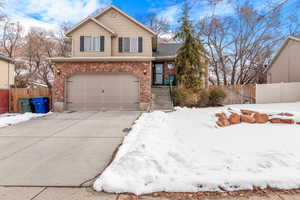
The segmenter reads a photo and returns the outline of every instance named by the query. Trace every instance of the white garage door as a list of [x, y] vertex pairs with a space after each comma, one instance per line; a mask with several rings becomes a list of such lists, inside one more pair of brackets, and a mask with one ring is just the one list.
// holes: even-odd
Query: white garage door
[[137, 77], [129, 74], [119, 73], [82, 73], [74, 75], [67, 80], [67, 110], [104, 110], [111, 109], [130, 110], [134, 110], [138, 109], [139, 103], [139, 82]]

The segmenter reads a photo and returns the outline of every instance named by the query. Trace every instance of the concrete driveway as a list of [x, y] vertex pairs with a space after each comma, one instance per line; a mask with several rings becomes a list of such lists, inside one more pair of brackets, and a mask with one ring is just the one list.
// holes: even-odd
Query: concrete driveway
[[140, 112], [126, 111], [110, 111], [108, 112], [84, 112], [62, 113], [55, 113], [46, 117], [35, 119], [9, 127], [4, 128], [0, 128], [0, 186], [79, 186], [92, 184], [91, 180], [102, 172], [110, 160], [113, 153], [127, 133], [122, 130], [129, 128], [135, 120], [140, 114]]

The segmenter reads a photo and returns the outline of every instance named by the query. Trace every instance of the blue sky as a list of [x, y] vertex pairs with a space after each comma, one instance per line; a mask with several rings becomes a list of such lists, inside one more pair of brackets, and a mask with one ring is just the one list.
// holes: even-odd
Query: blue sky
[[[114, 4], [115, 5], [130, 15], [143, 22], [148, 14], [153, 13], [168, 20], [172, 25], [176, 25], [180, 6], [180, 0], [4, 0], [6, 3], [5, 12], [13, 19], [22, 23], [27, 29], [32, 26], [42, 27], [49, 30], [56, 29], [58, 25], [65, 21], [68, 21], [75, 24], [87, 16], [89, 16], [97, 10], [105, 7], [110, 4]], [[207, 6], [207, 0], [194, 0], [197, 2], [192, 11], [192, 15], [193, 19], [199, 19], [211, 13], [211, 11]], [[218, 5], [215, 10], [216, 13], [222, 15], [226, 15], [233, 12], [233, 8], [228, 5], [225, 0], [225, 2]], [[260, 6], [262, 2], [273, 1], [283, 1], [281, 0], [251, 0], [254, 6], [259, 5]], [[289, 0], [293, 2], [300, 0]]]

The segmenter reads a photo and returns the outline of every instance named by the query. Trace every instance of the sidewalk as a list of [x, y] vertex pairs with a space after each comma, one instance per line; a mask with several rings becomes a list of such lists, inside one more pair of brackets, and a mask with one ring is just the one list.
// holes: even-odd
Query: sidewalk
[[152, 195], [145, 195], [137, 197], [133, 195], [119, 194], [121, 195], [114, 194], [100, 193], [93, 191], [90, 187], [83, 188], [41, 187], [0, 187], [0, 199], [11, 200], [300, 200], [300, 190], [296, 190], [287, 192], [277, 191], [270, 191], [266, 192], [262, 191], [258, 193], [250, 192], [243, 192], [238, 195], [234, 195], [237, 193], [222, 193], [221, 195], [209, 194], [211, 195], [205, 194], [203, 195], [199, 193], [192, 193], [188, 194], [184, 193], [163, 193], [161, 196], [161, 193], [156, 193]]

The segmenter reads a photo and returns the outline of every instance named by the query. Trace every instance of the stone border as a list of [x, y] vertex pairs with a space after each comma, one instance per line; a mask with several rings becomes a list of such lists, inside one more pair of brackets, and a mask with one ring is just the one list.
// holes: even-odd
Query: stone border
[[233, 110], [229, 108], [224, 112], [216, 113], [215, 115], [218, 119], [216, 123], [219, 127], [223, 127], [242, 123], [242, 122], [247, 123], [258, 123], [260, 124], [269, 122], [273, 123], [292, 124], [300, 124], [300, 122], [295, 122], [294, 116], [295, 115], [287, 112], [276, 113], [278, 114], [273, 114], [261, 113], [256, 111], [243, 109], [237, 110]]

